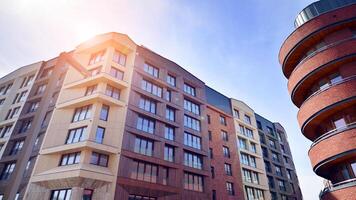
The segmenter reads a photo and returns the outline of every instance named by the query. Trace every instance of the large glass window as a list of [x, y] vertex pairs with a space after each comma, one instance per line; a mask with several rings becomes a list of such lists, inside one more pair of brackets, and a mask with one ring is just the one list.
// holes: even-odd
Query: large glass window
[[146, 91], [156, 96], [161, 97], [162, 97], [162, 88], [148, 81], [144, 80], [142, 80], [141, 84], [141, 88]]
[[158, 170], [158, 166], [153, 164], [141, 161], [133, 161], [133, 165], [131, 168], [131, 178], [134, 179], [148, 182], [155, 183], [157, 182]]
[[100, 166], [105, 167], [109, 166], [108, 165], [109, 160], [109, 156], [108, 155], [95, 152], [92, 152], [90, 163], [91, 164]]
[[227, 192], [229, 195], [234, 195], [234, 192], [233, 183], [230, 182], [226, 182], [226, 186]]
[[175, 155], [174, 151], [174, 147], [170, 145], [165, 145], [164, 150], [164, 160], [172, 162], [174, 162], [174, 155]]
[[85, 120], [90, 118], [91, 117], [91, 113], [92, 105], [89, 105], [81, 107], [75, 109], [75, 111], [73, 117], [72, 122], [75, 122]]
[[201, 192], [203, 192], [203, 176], [191, 173], [185, 172], [184, 175], [184, 189], [196, 191]]
[[176, 86], [176, 78], [173, 76], [169, 74], [167, 76], [166, 82], [170, 85], [174, 87]]
[[193, 96], [196, 96], [196, 91], [194, 87], [188, 84], [184, 83], [183, 89], [185, 93], [189, 94]]
[[127, 65], [126, 64], [126, 55], [122, 53], [119, 51], [115, 50], [115, 52], [114, 52], [112, 60], [117, 63], [123, 66]]
[[239, 138], [238, 137], [239, 145], [240, 149], [244, 149], [247, 150], [247, 144], [245, 139]]
[[200, 108], [198, 104], [192, 102], [192, 101], [185, 99], [184, 100], [184, 109], [195, 114], [200, 115]]
[[156, 111], [156, 103], [155, 101], [145, 97], [141, 96], [139, 103], [139, 108], [140, 108], [148, 112], [154, 113], [155, 115]]
[[200, 131], [200, 121], [187, 115], [184, 115], [184, 126], [192, 129], [198, 131]]
[[67, 136], [66, 143], [67, 144], [69, 144], [79, 142], [84, 140], [86, 132], [86, 128], [88, 127], [79, 127], [81, 128], [70, 129]]
[[5, 180], [9, 179], [9, 178], [13, 172], [15, 168], [16, 164], [14, 163], [6, 163], [4, 167], [0, 177], [0, 180]]
[[170, 107], [166, 107], [166, 119], [167, 119], [171, 121], [175, 121], [175, 110], [174, 109]]
[[144, 65], [144, 71], [149, 74], [157, 78], [158, 78], [159, 74], [159, 72], [158, 68], [146, 63]]
[[228, 147], [224, 146], [223, 147], [223, 153], [224, 157], [229, 158], [230, 158], [230, 152]]
[[136, 137], [135, 140], [134, 152], [149, 156], [152, 156], [153, 152], [153, 148], [154, 148], [152, 140], [145, 139], [140, 137]]
[[225, 163], [224, 166], [225, 174], [229, 176], [232, 176], [232, 173], [231, 164]]
[[115, 99], [120, 100], [120, 91], [119, 89], [114, 87], [110, 85], [107, 85], [105, 94], [108, 96], [109, 96]]
[[184, 145], [186, 145], [197, 149], [201, 149], [201, 138], [197, 136], [191, 134], [187, 132], [184, 132]]
[[175, 128], [171, 126], [167, 125], [165, 127], [165, 139], [171, 140], [173, 141], [175, 137]]
[[105, 51], [101, 51], [96, 53], [95, 53], [91, 55], [89, 62], [89, 65], [91, 65], [99, 62], [104, 60]]
[[38, 109], [39, 105], [39, 101], [35, 101], [37, 102], [32, 102], [29, 107], [28, 112], [29, 113], [34, 112]]
[[154, 133], [155, 125], [155, 121], [149, 118], [143, 117], [144, 116], [139, 116], [137, 122], [137, 126], [135, 127], [139, 130], [149, 133], [153, 134]]
[[193, 168], [202, 169], [202, 163], [203, 165], [202, 161], [203, 162], [202, 160], [202, 156], [199, 155], [194, 153], [185, 151], [184, 154], [184, 165], [188, 166]]
[[62, 155], [60, 163], [60, 166], [70, 165], [74, 164], [78, 164], [80, 161], [80, 152], [74, 152], [76, 153], [71, 153]]
[[20, 151], [21, 151], [24, 144], [24, 140], [19, 140], [21, 141], [16, 141], [13, 145], [9, 155], [15, 155]]
[[221, 130], [221, 134], [222, 140], [227, 142], [228, 140], [228, 133], [225, 131]]
[[90, 95], [96, 92], [97, 88], [97, 83], [96, 85], [88, 86], [86, 90], [85, 95], [86, 96]]
[[124, 71], [123, 73], [122, 71], [117, 69], [113, 67], [111, 67], [110, 70], [110, 75], [116, 78], [116, 79], [123, 80], [124, 75]]
[[62, 189], [60, 190], [52, 190], [50, 200], [71, 200], [71, 189]]

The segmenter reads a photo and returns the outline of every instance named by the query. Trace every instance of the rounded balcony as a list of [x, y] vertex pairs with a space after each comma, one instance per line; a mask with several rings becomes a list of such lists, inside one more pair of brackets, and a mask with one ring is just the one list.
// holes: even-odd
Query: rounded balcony
[[288, 79], [294, 69], [302, 59], [306, 52], [308, 48], [314, 45], [323, 38], [333, 32], [355, 26], [356, 24], [355, 14], [356, 4], [355, 4], [328, 12], [310, 20], [306, 23], [299, 27], [292, 33], [288, 37], [284, 42], [280, 50], [279, 55], [279, 61], [282, 65], [283, 73]]
[[[329, 174], [332, 168], [342, 162], [348, 159], [356, 156], [356, 122], [342, 127], [340, 127], [322, 135], [322, 136], [315, 140], [311, 147], [309, 151], [309, 157], [311, 161], [312, 166], [316, 174], [325, 178], [330, 179]], [[349, 141], [346, 144], [345, 141]]]
[[350, 179], [327, 187], [322, 191], [321, 192], [319, 196], [320, 200], [336, 200], [341, 199], [339, 200], [353, 199], [356, 195], [356, 179], [354, 178], [355, 179]]
[[298, 121], [304, 135], [304, 136], [313, 141], [320, 136], [316, 133], [311, 128], [314, 124], [319, 123], [324, 119], [329, 116], [333, 113], [340, 111], [346, 108], [351, 107], [356, 105], [356, 78], [351, 79], [336, 85], [331, 85], [331, 86], [318, 91], [305, 100], [303, 104], [302, 104], [298, 113]]
[[299, 107], [305, 99], [305, 93], [307, 93], [310, 88], [311, 83], [319, 79], [324, 75], [331, 71], [347, 67], [350, 74], [355, 74], [356, 70], [353, 66], [349, 66], [349, 64], [356, 61], [356, 37], [352, 37], [332, 44], [321, 49], [309, 56], [299, 63], [292, 73], [288, 81], [288, 89], [291, 95], [292, 100], [295, 105]]

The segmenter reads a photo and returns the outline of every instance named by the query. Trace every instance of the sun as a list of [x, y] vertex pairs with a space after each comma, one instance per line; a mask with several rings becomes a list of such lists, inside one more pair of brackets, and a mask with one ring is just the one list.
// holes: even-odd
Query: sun
[[76, 32], [76, 38], [80, 41], [85, 41], [90, 39], [96, 35], [98, 34], [98, 33], [94, 27], [90, 26], [81, 26], [80, 28], [79, 26]]

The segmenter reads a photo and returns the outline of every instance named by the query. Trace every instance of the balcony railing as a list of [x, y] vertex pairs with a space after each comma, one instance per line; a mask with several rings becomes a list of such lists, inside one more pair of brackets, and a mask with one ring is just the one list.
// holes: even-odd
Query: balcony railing
[[329, 185], [327, 186], [320, 192], [319, 197], [321, 200], [323, 196], [328, 193], [334, 191], [345, 188], [349, 187], [353, 187], [356, 186], [356, 178], [352, 178], [352, 179], [347, 180], [334, 184]]

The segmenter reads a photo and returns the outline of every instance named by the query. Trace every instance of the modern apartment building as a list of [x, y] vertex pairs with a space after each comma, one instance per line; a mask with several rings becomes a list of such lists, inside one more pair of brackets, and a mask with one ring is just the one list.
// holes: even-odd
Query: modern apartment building
[[235, 132], [235, 136], [237, 139], [237, 152], [239, 159], [241, 163], [242, 183], [243, 183], [244, 199], [250, 200], [259, 199], [270, 199], [270, 194], [266, 175], [265, 166], [263, 160], [261, 147], [259, 135], [257, 129], [255, 115], [254, 110], [250, 108], [247, 104], [239, 100], [231, 99], [231, 111], [234, 117]]
[[[204, 82], [175, 63], [142, 46], [135, 44], [127, 35], [116, 33], [105, 33], [79, 45], [73, 51], [61, 53], [58, 57], [21, 68], [0, 79], [0, 115], [2, 154], [0, 161], [0, 199], [69, 200], [91, 199], [168, 200], [186, 199], [193, 200], [271, 199], [253, 110], [241, 101], [233, 100], [206, 86]], [[246, 140], [245, 146], [239, 143], [239, 137]], [[235, 114], [236, 109], [241, 115], [241, 119]]]
[[288, 87], [293, 103], [299, 108], [298, 121], [304, 136], [313, 142], [308, 152], [314, 172], [329, 181], [320, 195], [320, 199], [354, 199], [356, 195], [356, 131], [355, 127], [356, 113], [356, 66], [356, 0], [321, 0], [311, 4], [300, 12], [295, 21], [295, 29], [287, 38], [280, 49], [279, 58], [283, 72], [288, 81]]
[[302, 200], [302, 196], [297, 175], [288, 141], [287, 139], [287, 135], [283, 127], [278, 123], [274, 123], [257, 114], [255, 114], [262, 152], [263, 157], [268, 181], [269, 188], [271, 195], [271, 200]]
[[209, 140], [209, 154], [211, 161], [211, 178], [212, 200], [222, 200], [245, 199], [244, 197], [243, 186], [241, 180], [241, 171], [238, 153], [237, 150], [237, 140], [235, 132], [234, 120], [232, 114], [230, 99], [209, 87], [206, 86], [207, 109], [208, 134]]

